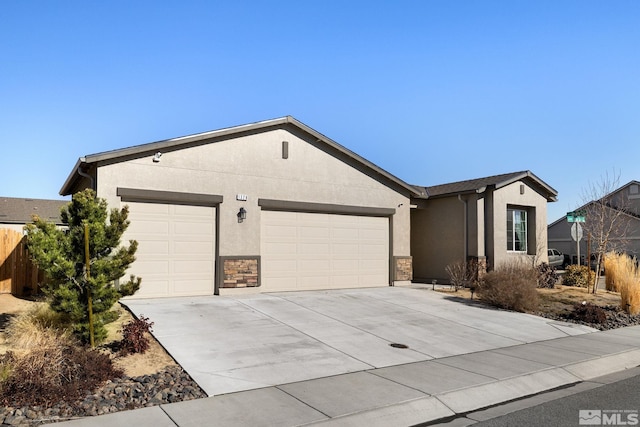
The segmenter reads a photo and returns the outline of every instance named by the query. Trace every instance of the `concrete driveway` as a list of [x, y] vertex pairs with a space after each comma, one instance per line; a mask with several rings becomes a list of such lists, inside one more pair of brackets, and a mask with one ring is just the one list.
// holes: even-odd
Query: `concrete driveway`
[[[258, 294], [232, 297], [219, 296], [134, 300], [123, 301], [134, 314], [148, 316], [153, 323], [154, 335], [174, 358], [210, 396], [276, 385], [481, 351], [591, 332], [591, 328], [519, 313], [489, 309], [452, 301], [444, 295], [422, 286]], [[409, 348], [393, 348], [392, 343], [404, 344]]]

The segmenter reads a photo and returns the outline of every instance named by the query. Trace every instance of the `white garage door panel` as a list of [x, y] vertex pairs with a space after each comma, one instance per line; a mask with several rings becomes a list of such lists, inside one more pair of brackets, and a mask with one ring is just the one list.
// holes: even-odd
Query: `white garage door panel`
[[129, 218], [131, 223], [123, 240], [136, 239], [139, 244], [135, 262], [126, 274], [134, 274], [142, 278], [141, 289], [136, 293], [135, 298], [200, 295], [211, 295], [214, 291], [215, 217], [215, 208], [209, 207], [152, 203], [125, 202], [130, 208]]
[[[298, 253], [305, 255], [305, 254], [312, 255], [321, 255], [330, 253], [330, 247], [328, 243], [298, 243]], [[303, 239], [305, 237], [301, 236]]]
[[207, 240], [203, 241], [174, 241], [174, 252], [178, 255], [195, 254], [213, 256], [214, 252], [214, 249], [211, 245], [211, 240]]
[[262, 286], [264, 291], [300, 290], [384, 286], [388, 285], [389, 253], [389, 218], [269, 211], [261, 211], [261, 240]]

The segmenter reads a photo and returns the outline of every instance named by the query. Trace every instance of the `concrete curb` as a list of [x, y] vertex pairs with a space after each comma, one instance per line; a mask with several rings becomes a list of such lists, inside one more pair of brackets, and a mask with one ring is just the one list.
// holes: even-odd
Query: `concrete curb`
[[580, 384], [593, 379], [617, 373], [640, 366], [640, 349], [635, 349], [552, 368], [461, 389], [358, 413], [341, 416], [310, 424], [306, 426], [360, 426], [364, 425], [385, 427], [393, 425], [404, 426], [448, 420], [452, 418], [476, 411], [481, 412], [497, 406], [574, 385], [576, 393], [585, 390]]

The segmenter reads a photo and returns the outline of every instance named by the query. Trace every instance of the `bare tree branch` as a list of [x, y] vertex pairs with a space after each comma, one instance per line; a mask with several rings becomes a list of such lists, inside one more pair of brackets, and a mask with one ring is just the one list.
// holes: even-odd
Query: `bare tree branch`
[[604, 256], [607, 251], [619, 251], [625, 247], [629, 224], [629, 217], [628, 212], [629, 204], [628, 197], [624, 194], [614, 192], [620, 187], [620, 172], [613, 171], [610, 175], [608, 171], [597, 182], [589, 182], [588, 187], [583, 191], [582, 196], [584, 204], [583, 208], [586, 218], [583, 228], [589, 240], [595, 256], [595, 265], [596, 273], [593, 285], [593, 294], [596, 291]]

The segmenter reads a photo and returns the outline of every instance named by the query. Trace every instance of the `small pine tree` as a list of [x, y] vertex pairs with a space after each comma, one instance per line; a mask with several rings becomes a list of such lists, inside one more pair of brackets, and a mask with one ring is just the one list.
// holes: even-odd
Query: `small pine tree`
[[[75, 333], [86, 343], [90, 342], [89, 307], [90, 297], [92, 302], [94, 338], [96, 343], [103, 342], [107, 334], [104, 325], [117, 318], [110, 310], [117, 300], [124, 296], [131, 295], [139, 289], [141, 279], [131, 276], [128, 282], [116, 288], [115, 281], [123, 276], [130, 264], [134, 262], [138, 243], [130, 239], [128, 247], [120, 247], [120, 238], [129, 225], [127, 205], [120, 210], [112, 209], [108, 215], [107, 201], [97, 198], [93, 190], [88, 189], [73, 195], [72, 201], [61, 211], [62, 222], [68, 225], [68, 230], [62, 230], [36, 216], [33, 223], [26, 226], [27, 244], [30, 255], [38, 267], [45, 272], [48, 280], [42, 288], [53, 310], [63, 315], [72, 326]], [[90, 273], [88, 278], [85, 266], [85, 224], [88, 224], [89, 238]]]

